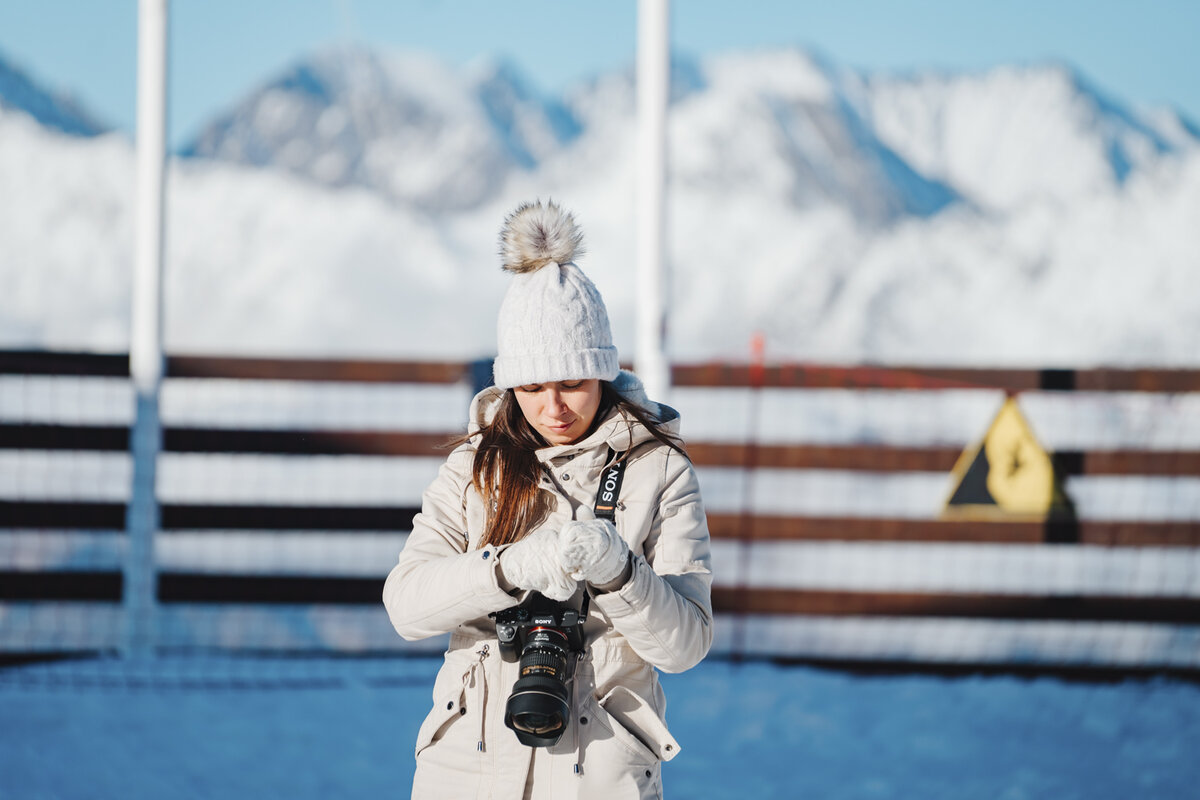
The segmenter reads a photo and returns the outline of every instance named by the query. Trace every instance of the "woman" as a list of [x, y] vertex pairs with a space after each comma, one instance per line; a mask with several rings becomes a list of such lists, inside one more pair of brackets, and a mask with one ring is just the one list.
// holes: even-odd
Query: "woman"
[[[514, 275], [499, 312], [495, 383], [472, 401], [468, 431], [424, 495], [422, 511], [384, 587], [384, 602], [395, 629], [409, 641], [450, 632], [450, 645], [434, 685], [434, 704], [417, 735], [413, 798], [661, 798], [660, 764], [679, 752], [664, 722], [665, 699], [654, 669], [676, 673], [698, 664], [712, 644], [709, 536], [695, 473], [678, 440], [678, 413], [648, 400], [636, 376], [620, 370], [605, 307], [597, 289], [574, 263], [583, 240], [571, 216], [553, 203], [524, 205], [507, 218], [501, 236], [503, 264]], [[569, 713], [561, 737], [546, 746], [527, 746], [504, 721], [520, 665], [501, 656], [494, 614], [507, 615], [540, 597], [551, 599], [559, 610], [585, 610], [582, 648], [564, 685]], [[608, 492], [617, 491], [611, 521], [600, 500], [602, 473]]]

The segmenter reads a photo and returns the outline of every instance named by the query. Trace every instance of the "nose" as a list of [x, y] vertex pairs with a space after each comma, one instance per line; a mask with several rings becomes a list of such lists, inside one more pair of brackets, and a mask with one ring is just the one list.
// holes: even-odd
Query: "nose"
[[557, 387], [547, 388], [546, 405], [547, 413], [553, 416], [557, 416], [565, 407], [561, 391]]

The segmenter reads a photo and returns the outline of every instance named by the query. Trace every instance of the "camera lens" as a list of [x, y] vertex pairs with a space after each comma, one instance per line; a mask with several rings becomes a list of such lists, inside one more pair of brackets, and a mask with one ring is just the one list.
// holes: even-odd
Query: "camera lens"
[[530, 746], [547, 746], [555, 744], [560, 738], [566, 726], [570, 708], [566, 683], [566, 669], [568, 657], [566, 634], [556, 628], [540, 627], [531, 631], [521, 655], [519, 666], [519, 675], [506, 706], [505, 724], [516, 733], [519, 741]]
[[559, 696], [554, 687], [547, 686], [539, 688], [527, 687], [521, 692], [514, 691], [508, 702], [506, 714], [506, 724], [515, 732], [522, 743], [532, 746], [548, 746], [557, 742], [565, 729], [569, 706], [565, 697]]

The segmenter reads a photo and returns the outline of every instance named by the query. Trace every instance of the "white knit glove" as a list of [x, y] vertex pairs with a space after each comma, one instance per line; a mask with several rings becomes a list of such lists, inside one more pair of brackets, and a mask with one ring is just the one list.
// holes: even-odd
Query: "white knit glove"
[[576, 591], [577, 583], [560, 565], [559, 534], [547, 529], [539, 529], [503, 550], [499, 559], [500, 568], [508, 582], [522, 589], [536, 591], [553, 600], [561, 602], [570, 599]]
[[605, 519], [596, 519], [591, 508], [583, 505], [577, 515], [579, 519], [565, 524], [559, 535], [559, 557], [562, 568], [574, 578], [598, 586], [610, 583], [618, 578], [625, 569], [629, 556], [629, 548], [612, 523]]

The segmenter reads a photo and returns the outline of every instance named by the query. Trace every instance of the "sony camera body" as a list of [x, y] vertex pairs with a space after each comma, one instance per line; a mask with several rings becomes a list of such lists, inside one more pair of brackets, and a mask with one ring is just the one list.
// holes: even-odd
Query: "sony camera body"
[[534, 747], [551, 746], [561, 738], [570, 718], [570, 693], [567, 685], [572, 676], [577, 655], [584, 650], [583, 624], [586, 620], [588, 597], [585, 592], [582, 609], [573, 609], [535, 592], [521, 605], [490, 614], [495, 622], [501, 657], [507, 662], [519, 662], [519, 674], [506, 705], [505, 723], [523, 744]]
[[555, 631], [554, 635], [572, 652], [583, 652], [583, 639], [582, 624], [586, 619], [580, 611], [563, 605], [534, 592], [524, 604], [489, 614], [495, 621], [500, 653], [503, 659], [510, 662], [518, 661], [523, 651], [531, 641], [531, 635], [546, 631]]

